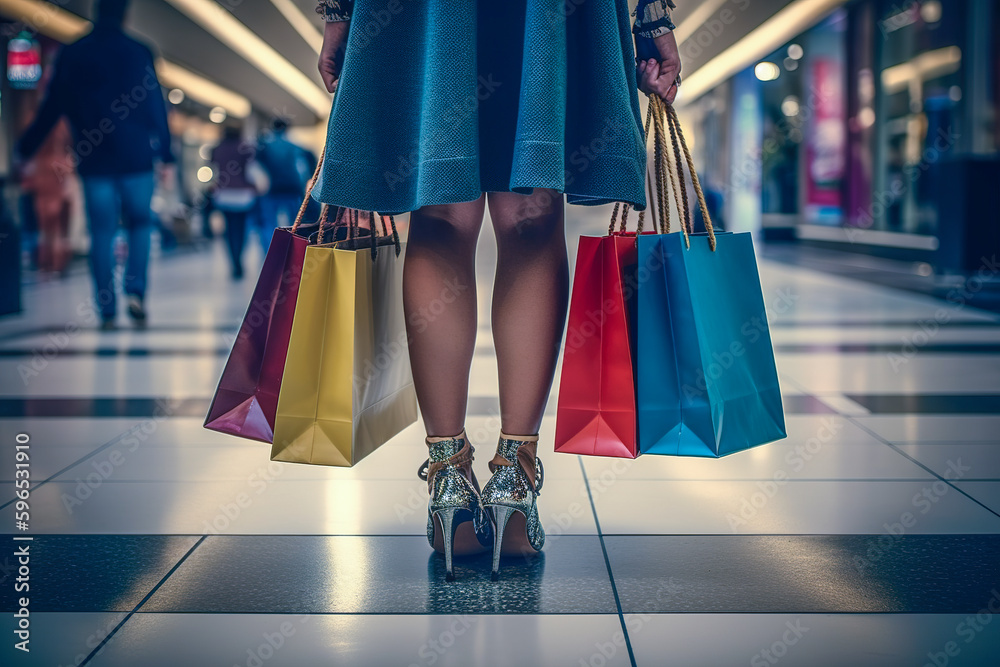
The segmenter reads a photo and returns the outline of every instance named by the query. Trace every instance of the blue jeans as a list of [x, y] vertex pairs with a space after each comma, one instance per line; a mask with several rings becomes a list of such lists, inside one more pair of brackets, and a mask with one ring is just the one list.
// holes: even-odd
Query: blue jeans
[[152, 215], [150, 205], [155, 182], [152, 171], [134, 174], [99, 176], [86, 176], [82, 178], [86, 211], [91, 239], [90, 259], [96, 298], [103, 319], [114, 318], [116, 311], [116, 298], [114, 280], [115, 257], [113, 251], [113, 243], [120, 219], [127, 232], [128, 242], [128, 257], [124, 277], [124, 292], [141, 297], [145, 295], [152, 226]]
[[296, 194], [266, 194], [259, 199], [259, 231], [264, 252], [268, 249], [275, 228], [279, 226], [292, 226], [302, 201], [302, 195]]

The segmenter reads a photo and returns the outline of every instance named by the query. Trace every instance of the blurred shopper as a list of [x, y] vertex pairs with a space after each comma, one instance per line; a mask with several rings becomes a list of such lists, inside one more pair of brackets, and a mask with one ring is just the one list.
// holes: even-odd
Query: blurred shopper
[[[21, 159], [33, 157], [61, 116], [68, 119], [74, 138], [74, 160], [83, 183], [86, 210], [91, 238], [91, 266], [103, 329], [114, 329], [116, 312], [113, 241], [121, 217], [128, 234], [129, 249], [124, 281], [129, 315], [138, 327], [146, 323], [145, 297], [152, 219], [150, 204], [154, 186], [154, 160], [166, 165], [173, 163], [166, 109], [149, 48], [125, 35], [122, 28], [128, 0], [98, 0], [96, 21], [92, 32], [62, 50], [56, 62], [54, 74], [36, 119], [17, 145]], [[168, 172], [165, 168], [161, 174], [166, 181]]]
[[287, 122], [280, 118], [273, 121], [271, 133], [258, 144], [256, 154], [257, 163], [267, 175], [269, 182], [268, 191], [261, 197], [259, 207], [261, 240], [265, 253], [269, 245], [275, 227], [291, 225], [303, 200], [305, 184], [315, 167], [316, 159], [310, 152], [287, 139]]
[[255, 204], [258, 192], [248, 178], [248, 168], [254, 156], [254, 147], [241, 139], [241, 131], [238, 126], [230, 125], [225, 128], [223, 140], [212, 150], [211, 161], [215, 167], [215, 179], [211, 192], [212, 206], [223, 213], [226, 223], [226, 237], [231, 259], [232, 277], [239, 280], [243, 277], [242, 255], [245, 244], [248, 217]]
[[22, 170], [21, 186], [25, 193], [30, 195], [30, 200], [38, 233], [37, 248], [37, 267], [40, 271], [65, 274], [72, 254], [69, 238], [69, 230], [71, 207], [71, 181], [73, 177], [71, 135], [68, 125], [60, 120], [31, 160]]

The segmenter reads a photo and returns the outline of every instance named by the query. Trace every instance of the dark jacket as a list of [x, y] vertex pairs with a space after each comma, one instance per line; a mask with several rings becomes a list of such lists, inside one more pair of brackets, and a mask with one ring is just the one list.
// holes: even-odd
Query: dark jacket
[[72, 129], [78, 170], [81, 175], [113, 175], [151, 171], [154, 159], [173, 162], [166, 109], [160, 85], [155, 72], [153, 56], [148, 47], [124, 34], [118, 26], [97, 23], [92, 32], [62, 49], [54, 65], [55, 71], [35, 120], [18, 143], [18, 151], [25, 160], [35, 153], [60, 117], [66, 116]]
[[283, 132], [277, 132], [257, 145], [256, 160], [267, 174], [270, 182], [269, 194], [279, 194], [300, 196], [304, 193], [305, 182], [317, 162], [310, 152], [289, 141]]
[[245, 143], [238, 138], [230, 138], [226, 137], [211, 151], [211, 162], [217, 166], [215, 184], [216, 189], [253, 189], [254, 185], [249, 181], [247, 172], [250, 161], [254, 158], [254, 147]]

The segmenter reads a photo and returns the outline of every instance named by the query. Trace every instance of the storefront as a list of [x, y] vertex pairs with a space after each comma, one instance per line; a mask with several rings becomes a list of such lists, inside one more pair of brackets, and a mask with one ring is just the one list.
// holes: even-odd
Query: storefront
[[733, 229], [758, 227], [748, 203], [752, 198], [759, 210], [759, 225], [769, 237], [795, 237], [809, 242], [849, 244], [854, 250], [893, 249], [927, 255], [937, 249], [943, 229], [940, 215], [949, 194], [941, 191], [939, 174], [967, 156], [995, 154], [1000, 145], [997, 132], [998, 22], [996, 3], [975, 0], [919, 1], [863, 0], [844, 4], [765, 57], [752, 61], [726, 82], [687, 105], [686, 114], [697, 126], [702, 145], [699, 157], [707, 181], [725, 194], [725, 207]]

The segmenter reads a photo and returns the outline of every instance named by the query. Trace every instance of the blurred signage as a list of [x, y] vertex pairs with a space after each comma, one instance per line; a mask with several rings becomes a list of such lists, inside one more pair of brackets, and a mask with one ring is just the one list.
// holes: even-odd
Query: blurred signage
[[834, 58], [818, 57], [812, 60], [809, 75], [809, 83], [813, 94], [811, 102], [814, 108], [814, 121], [807, 126], [806, 159], [807, 167], [806, 217], [812, 223], [839, 225], [842, 213], [841, 192], [841, 180], [844, 174], [845, 129], [843, 88], [840, 64]]
[[42, 73], [40, 48], [38, 43], [25, 33], [22, 33], [9, 41], [7, 52], [7, 78], [13, 88], [20, 89], [34, 89], [40, 80]]

